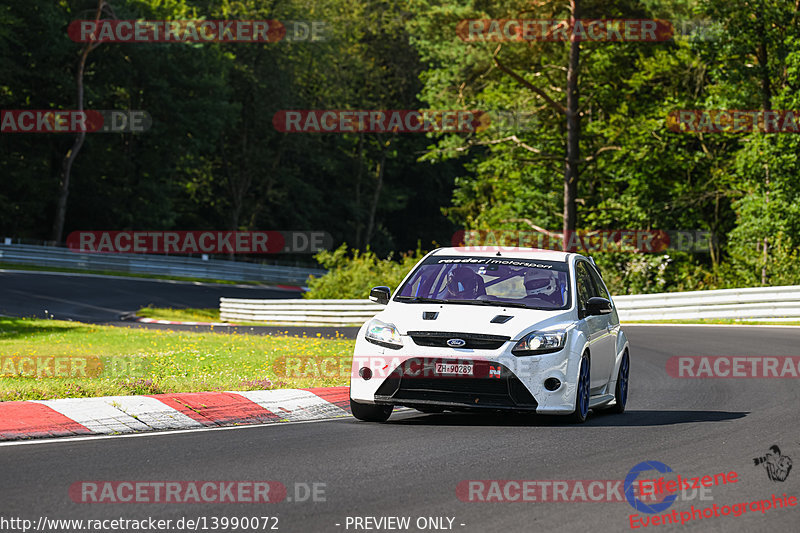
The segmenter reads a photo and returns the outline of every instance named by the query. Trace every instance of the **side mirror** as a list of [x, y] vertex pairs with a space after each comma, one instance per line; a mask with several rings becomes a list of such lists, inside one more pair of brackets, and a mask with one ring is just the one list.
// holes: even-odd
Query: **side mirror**
[[599, 315], [610, 314], [612, 311], [612, 304], [610, 300], [600, 297], [591, 297], [588, 301], [586, 307], [586, 315]]
[[391, 292], [390, 288], [386, 286], [378, 286], [372, 288], [369, 295], [369, 300], [376, 303], [385, 305], [389, 303]]

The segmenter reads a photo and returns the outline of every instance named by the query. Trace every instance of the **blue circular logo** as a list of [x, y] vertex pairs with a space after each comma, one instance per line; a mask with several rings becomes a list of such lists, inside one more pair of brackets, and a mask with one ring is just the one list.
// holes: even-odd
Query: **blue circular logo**
[[454, 338], [447, 341], [447, 345], [454, 348], [461, 347], [466, 345], [466, 341], [462, 339], [458, 338]]
[[624, 490], [626, 498], [630, 505], [638, 511], [650, 514], [657, 514], [669, 508], [677, 498], [677, 494], [671, 494], [665, 497], [662, 501], [650, 504], [644, 503], [634, 495], [634, 484], [641, 472], [652, 470], [656, 470], [661, 473], [673, 472], [671, 468], [665, 464], [657, 461], [645, 461], [634, 466], [627, 475], [624, 482]]

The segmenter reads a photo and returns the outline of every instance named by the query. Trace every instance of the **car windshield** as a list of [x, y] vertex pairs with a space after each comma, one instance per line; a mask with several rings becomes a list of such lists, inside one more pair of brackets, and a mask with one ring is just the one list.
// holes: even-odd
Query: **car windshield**
[[395, 300], [414, 303], [450, 303], [523, 307], [548, 310], [565, 309], [569, 307], [569, 280], [567, 263], [561, 262], [492, 257], [454, 257], [432, 256], [417, 268], [396, 293]]

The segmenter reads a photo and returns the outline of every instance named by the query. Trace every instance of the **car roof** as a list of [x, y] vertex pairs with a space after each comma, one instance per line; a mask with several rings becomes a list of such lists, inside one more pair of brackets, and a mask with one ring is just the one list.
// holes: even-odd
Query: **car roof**
[[503, 257], [534, 260], [542, 260], [562, 262], [566, 262], [571, 255], [577, 255], [568, 252], [531, 248], [509, 247], [477, 246], [464, 246], [462, 247], [452, 247], [440, 248], [434, 251], [431, 255], [442, 255], [472, 257], [499, 257]]

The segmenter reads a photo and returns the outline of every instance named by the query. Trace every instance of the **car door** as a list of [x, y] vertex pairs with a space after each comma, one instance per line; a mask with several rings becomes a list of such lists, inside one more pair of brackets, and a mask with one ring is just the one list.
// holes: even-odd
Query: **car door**
[[580, 260], [576, 262], [576, 276], [579, 318], [584, 321], [587, 329], [591, 354], [591, 390], [593, 394], [601, 392], [608, 382], [613, 371], [615, 356], [615, 335], [611, 320], [612, 314], [586, 316], [586, 305], [590, 297], [608, 297], [602, 295], [593, 278], [591, 265], [586, 261]]
[[[615, 305], [611, 313], [604, 316], [608, 319], [607, 328], [611, 336], [610, 343], [611, 354], [609, 374], [609, 379], [617, 379], [613, 373], [615, 366], [617, 354], [617, 340], [620, 330], [620, 323], [618, 314]], [[613, 302], [609, 293], [596, 266], [591, 264], [589, 270], [601, 297]]]

